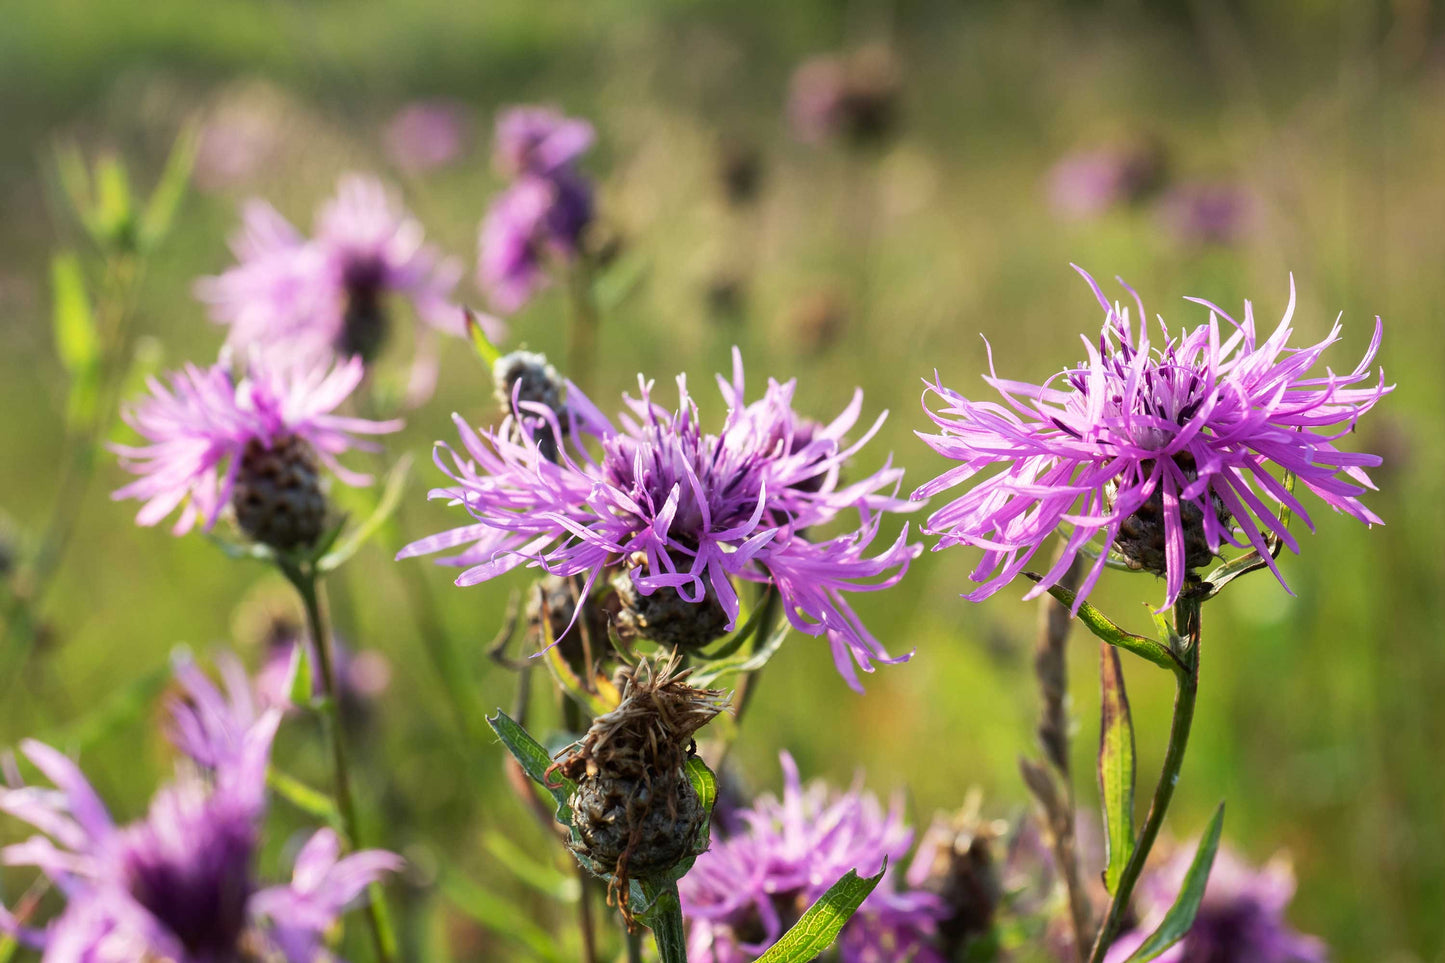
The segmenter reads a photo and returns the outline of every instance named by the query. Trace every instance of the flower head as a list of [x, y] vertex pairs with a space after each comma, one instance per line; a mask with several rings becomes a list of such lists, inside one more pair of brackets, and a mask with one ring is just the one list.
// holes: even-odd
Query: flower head
[[845, 55], [820, 55], [807, 60], [798, 67], [791, 78], [787, 108], [789, 122], [796, 137], [803, 142], [816, 143], [841, 136], [857, 146], [875, 143], [885, 138], [895, 126], [899, 91], [898, 66], [892, 52], [884, 45], [872, 44]]
[[1164, 161], [1161, 150], [1153, 142], [1141, 142], [1072, 153], [1060, 160], [1050, 171], [1048, 184], [1050, 205], [1062, 217], [1076, 219], [1096, 216], [1122, 203], [1138, 201], [1159, 185]]
[[928, 414], [940, 431], [920, 436], [938, 453], [961, 463], [919, 488], [914, 497], [926, 497], [969, 483], [970, 489], [931, 516], [926, 529], [941, 536], [938, 548], [959, 544], [982, 547], [984, 554], [972, 578], [982, 584], [966, 597], [980, 601], [1013, 580], [1056, 529], [1069, 529], [1061, 560], [1028, 595], [1032, 598], [1056, 582], [1093, 537], [1102, 539], [1102, 550], [1080, 587], [1081, 601], [1095, 585], [1110, 551], [1121, 553], [1128, 564], [1167, 577], [1167, 605], [1177, 600], [1189, 571], [1208, 563], [1226, 544], [1257, 549], [1278, 577], [1266, 532], [1298, 552], [1297, 543], [1266, 502], [1286, 506], [1313, 527], [1305, 507], [1275, 473], [1288, 472], [1330, 507], [1372, 525], [1381, 521], [1358, 498], [1372, 484], [1363, 469], [1381, 463], [1376, 456], [1342, 451], [1335, 445], [1390, 388], [1370, 372], [1382, 336], [1379, 319], [1366, 356], [1349, 374], [1311, 373], [1324, 350], [1339, 340], [1339, 324], [1315, 346], [1289, 347], [1295, 292], [1280, 324], [1265, 340], [1257, 338], [1252, 306], [1246, 301], [1242, 323], [1211, 304], [1208, 324], [1171, 333], [1160, 319], [1161, 345], [1152, 346], [1145, 322], [1134, 332], [1129, 309], [1111, 303], [1085, 274], [1107, 316], [1097, 345], [1084, 340], [1089, 360], [1038, 385], [1003, 379], [991, 370], [987, 380], [1004, 402], [974, 402], [936, 382], [927, 387], [943, 404]]
[[494, 153], [494, 163], [499, 173], [513, 178], [528, 174], [550, 176], [580, 158], [594, 143], [595, 131], [591, 124], [584, 120], [566, 117], [558, 111], [546, 107], [522, 106], [508, 109], [499, 115], [496, 122]]
[[274, 366], [255, 355], [239, 379], [225, 355], [208, 369], [190, 365], [170, 375], [168, 385], [151, 378], [149, 396], [124, 411], [124, 418], [147, 442], [142, 446], [113, 445], [124, 468], [142, 477], [113, 493], [113, 499], [135, 498], [144, 502], [136, 521], [149, 527], [181, 508], [174, 532], [181, 535], [199, 523], [208, 531], [228, 504], [233, 504], [247, 533], [257, 537], [247, 521], [263, 527], [262, 535], [303, 537], [321, 521], [315, 517], [315, 500], [320, 497], [313, 458], [350, 485], [369, 484], [370, 477], [344, 469], [336, 457], [350, 449], [375, 447], [356, 436], [393, 432], [401, 426], [399, 421], [377, 422], [334, 413], [364, 376], [362, 363], [358, 357], [335, 364]]
[[[1325, 963], [1329, 955], [1319, 939], [1301, 934], [1289, 926], [1283, 916], [1295, 890], [1295, 879], [1287, 862], [1277, 859], [1258, 871], [1227, 848], [1217, 853], [1195, 921], [1185, 938], [1156, 959], [1166, 963], [1211, 963], [1222, 960], [1238, 960], [1253, 963]], [[1183, 850], [1166, 865], [1144, 877], [1139, 888], [1140, 927], [1121, 935], [1110, 949], [1105, 963], [1123, 963], [1165, 916], [1182, 885], [1192, 854]]]
[[1258, 218], [1258, 203], [1254, 196], [1241, 186], [1226, 182], [1195, 182], [1179, 184], [1168, 191], [1159, 199], [1159, 217], [1164, 229], [1181, 244], [1198, 246], [1209, 245], [1229, 246], [1240, 243], [1255, 225]]
[[124, 963], [152, 959], [189, 963], [233, 963], [254, 958], [314, 963], [321, 938], [363, 887], [400, 866], [390, 853], [358, 852], [323, 873], [306, 872], [308, 851], [335, 837], [323, 829], [297, 858], [297, 878], [290, 886], [261, 889], [254, 867], [260, 844], [270, 746], [280, 714], [274, 711], [253, 715], [236, 700], [229, 703], [193, 668], [183, 674], [183, 685], [194, 702], [177, 702], [172, 708], [182, 749], [200, 750], [203, 769], [182, 768], [173, 783], [157, 791], [146, 817], [128, 826], [117, 825], [77, 765], [55, 750], [33, 740], [22, 743], [22, 752], [56, 788], [22, 787], [0, 791], [0, 809], [40, 830], [40, 834], [3, 850], [3, 863], [38, 867], [66, 898], [66, 908], [43, 928], [21, 927], [9, 912], [0, 908], [0, 927], [59, 963]]
[[699, 856], [692, 870], [678, 883], [685, 919], [689, 926], [689, 958], [705, 963], [744, 963], [771, 947], [807, 908], [850, 870], [864, 876], [876, 874], [889, 862], [887, 874], [842, 931], [839, 943], [843, 963], [880, 963], [904, 958], [919, 963], [944, 963], [932, 940], [945, 910], [943, 901], [933, 894], [898, 884], [894, 870], [907, 856], [914, 834], [903, 821], [901, 799], [895, 798], [886, 812], [875, 797], [856, 788], [840, 794], [819, 781], [803, 787], [795, 761], [783, 752], [784, 791], [781, 799], [765, 794], [738, 815], [745, 829], [714, 840], [711, 849]]
[[[872, 558], [865, 554], [881, 526], [881, 513], [908, 507], [893, 495], [902, 471], [889, 466], [848, 485], [839, 481], [846, 462], [876, 433], [882, 418], [856, 443], [843, 441], [861, 412], [861, 394], [828, 426], [809, 423], [792, 411], [793, 383], [771, 382], [762, 399], [746, 403], [740, 355], [735, 352], [733, 380], [718, 379], [729, 412], [719, 433], [705, 432], [683, 376], [678, 378], [679, 407], [668, 410], [652, 400], [652, 383], [640, 381], [640, 398], [626, 398], [627, 411], [615, 426], [570, 382], [565, 397], [572, 428], [567, 445], [544, 450], [533, 432], [517, 432], [511, 418], [495, 429], [478, 432], [454, 416], [464, 450], [438, 446], [436, 462], [454, 483], [430, 494], [466, 508], [474, 523], [414, 542], [398, 558], [463, 548], [445, 563], [467, 566], [456, 584], [472, 585], [528, 563], [558, 577], [584, 576], [588, 592], [602, 573], [625, 561], [633, 585], [641, 596], [674, 589], [685, 602], [701, 602], [709, 593], [721, 605], [731, 630], [740, 607], [734, 579], [774, 585], [791, 624], [801, 632], [829, 637], [837, 667], [851, 686], [858, 687], [854, 663], [871, 672], [873, 660], [893, 661], [856, 616], [843, 596], [896, 584], [920, 549], [906, 541], [906, 526], [893, 544]], [[844, 535], [814, 539], [809, 531], [839, 520], [849, 510], [858, 511], [857, 527]], [[517, 416], [545, 418], [555, 439], [563, 437], [556, 413], [543, 405], [523, 403]], [[580, 436], [594, 440], [596, 456]]]
[[568, 261], [577, 255], [582, 236], [593, 215], [591, 187], [579, 174], [563, 168], [546, 177], [526, 174], [494, 200], [482, 223], [479, 240], [478, 280], [494, 309], [507, 315], [520, 309], [539, 291], [551, 284], [550, 261]]
[[395, 164], [402, 169], [419, 173], [445, 166], [461, 156], [468, 139], [468, 126], [461, 105], [446, 101], [420, 101], [405, 106], [388, 123], [385, 132], [386, 149]]
[[[196, 295], [210, 307], [213, 319], [230, 327], [229, 343], [292, 361], [315, 361], [357, 355], [368, 361], [376, 356], [388, 332], [390, 299], [404, 296], [428, 329], [458, 336], [466, 334], [463, 311], [451, 301], [451, 293], [461, 275], [461, 266], [424, 243], [424, 230], [374, 178], [352, 174], [341, 178], [337, 194], [319, 209], [313, 238], [305, 238], [265, 201], [251, 201], [244, 210], [242, 230], [231, 243], [239, 263], [218, 276], [200, 279]], [[488, 336], [501, 337], [500, 323], [487, 317]]]

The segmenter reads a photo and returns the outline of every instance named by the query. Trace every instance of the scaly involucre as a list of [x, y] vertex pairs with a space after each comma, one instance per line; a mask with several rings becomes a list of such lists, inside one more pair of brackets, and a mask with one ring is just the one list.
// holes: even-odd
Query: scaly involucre
[[[1338, 321], [1324, 340], [1308, 347], [1289, 347], [1295, 299], [1292, 279], [1288, 309], [1272, 334], [1260, 341], [1249, 301], [1241, 323], [1207, 301], [1191, 299], [1210, 309], [1209, 323], [1172, 334], [1160, 318], [1161, 345], [1152, 346], [1146, 323], [1135, 334], [1129, 309], [1108, 301], [1092, 278], [1080, 269], [1106, 314], [1098, 344], [1083, 338], [1088, 360], [1038, 385], [999, 378], [991, 365], [987, 381], [1004, 403], [971, 400], [939, 383], [929, 384], [923, 399], [937, 434], [918, 433], [931, 448], [958, 464], [914, 492], [921, 499], [965, 485], [969, 490], [931, 515], [925, 530], [941, 536], [937, 548], [967, 544], [984, 550], [972, 579], [981, 585], [965, 597], [979, 601], [1010, 583], [1056, 529], [1068, 530], [1060, 560], [1026, 596], [1033, 598], [1056, 583], [1091, 539], [1100, 538], [1100, 551], [1077, 596], [1081, 602], [1096, 583], [1110, 550], [1146, 515], [1156, 523], [1158, 570], [1167, 578], [1167, 606], [1179, 597], [1187, 571], [1228, 545], [1257, 548], [1279, 578], [1265, 538], [1270, 533], [1297, 552], [1296, 539], [1278, 522], [1276, 505], [1285, 505], [1312, 528], [1307, 508], [1281, 483], [1285, 471], [1332, 508], [1372, 525], [1381, 521], [1358, 497], [1373, 486], [1363, 469], [1381, 464], [1377, 456], [1342, 451], [1336, 444], [1392, 388], [1370, 370], [1382, 338], [1379, 318], [1366, 355], [1349, 374], [1312, 373], [1323, 352], [1340, 339]], [[930, 392], [942, 402], [936, 412], [927, 406]]]
[[[855, 666], [871, 672], [873, 661], [897, 662], [867, 630], [844, 598], [846, 593], [886, 588], [898, 582], [921, 547], [907, 542], [907, 527], [879, 554], [866, 554], [879, 530], [882, 513], [907, 509], [910, 504], [894, 496], [903, 472], [889, 465], [848, 485], [839, 481], [845, 465], [879, 428], [883, 417], [853, 444], [843, 441], [861, 412], [861, 391], [839, 417], [826, 426], [802, 420], [792, 409], [793, 383], [771, 382], [761, 400], [745, 403], [741, 357], [735, 350], [733, 380], [717, 379], [729, 411], [719, 434], [705, 433], [683, 377], [678, 378], [679, 406], [670, 411], [652, 401], [652, 383], [640, 381], [640, 398], [625, 398], [627, 409], [615, 427], [573, 384], [566, 389], [571, 442], [559, 453], [538, 446], [548, 432], [520, 431], [513, 416], [494, 429], [476, 431], [454, 415], [463, 450], [439, 445], [435, 462], [455, 483], [430, 494], [465, 508], [476, 522], [420, 540], [404, 549], [398, 559], [466, 547], [442, 562], [466, 567], [456, 584], [474, 585], [526, 564], [560, 577], [583, 576], [588, 592], [601, 572], [625, 559], [640, 595], [671, 587], [686, 601], [699, 602], [711, 591], [734, 626], [740, 608], [734, 580], [772, 584], [780, 594], [787, 617], [800, 632], [829, 638], [837, 668], [852, 687], [860, 688]], [[550, 438], [565, 436], [557, 414], [544, 405], [521, 403], [517, 416], [550, 424]], [[815, 540], [809, 533], [842, 519], [849, 510], [858, 512], [856, 526], [846, 534]], [[595, 440], [597, 457], [578, 435]]]
[[113, 445], [123, 467], [141, 477], [112, 494], [114, 500], [135, 498], [144, 502], [136, 523], [151, 527], [179, 508], [183, 509], [172, 531], [182, 535], [198, 523], [208, 531], [232, 497], [240, 456], [252, 441], [269, 448], [294, 436], [309, 444], [323, 464], [349, 485], [370, 484], [369, 476], [345, 469], [336, 457], [353, 448], [375, 450], [375, 444], [356, 437], [396, 431], [401, 421], [378, 422], [334, 413], [360, 382], [365, 372], [359, 357], [336, 363], [274, 365], [254, 355], [239, 379], [226, 353], [208, 369], [191, 364], [167, 377], [168, 384], [156, 378], [148, 379], [149, 395], [123, 411], [124, 420], [148, 442], [141, 446]]

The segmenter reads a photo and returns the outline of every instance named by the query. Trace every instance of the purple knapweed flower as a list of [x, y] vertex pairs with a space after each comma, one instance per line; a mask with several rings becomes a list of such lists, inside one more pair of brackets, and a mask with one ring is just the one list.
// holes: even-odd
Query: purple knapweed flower
[[567, 117], [555, 109], [535, 106], [521, 106], [508, 109], [499, 114], [496, 123], [493, 162], [499, 174], [511, 178], [530, 175], [550, 176], [573, 163], [593, 145], [595, 138], [594, 126], [584, 120]]
[[491, 308], [504, 314], [515, 313], [553, 281], [550, 269], [554, 262], [569, 262], [579, 254], [583, 232], [592, 219], [592, 193], [586, 181], [572, 171], [561, 171], [550, 177], [526, 175], [496, 197], [482, 222], [479, 239], [478, 283], [487, 293]]
[[934, 943], [937, 927], [945, 912], [942, 900], [934, 894], [900, 885], [894, 871], [907, 856], [914, 834], [903, 820], [902, 799], [896, 796], [886, 812], [877, 799], [856, 786], [843, 794], [818, 781], [803, 787], [795, 761], [785, 752], [780, 755], [785, 780], [782, 799], [765, 794], [737, 815], [745, 828], [725, 836], [717, 836], [678, 885], [688, 933], [689, 959], [704, 963], [744, 963], [765, 952], [824, 892], [851, 870], [864, 877], [877, 874], [888, 860], [887, 874], [841, 931], [838, 946], [842, 963], [886, 963], [904, 959], [919, 963], [944, 963]]
[[[1211, 303], [1194, 299], [1211, 310], [1209, 323], [1172, 334], [1160, 318], [1161, 345], [1152, 347], [1144, 322], [1135, 337], [1129, 309], [1110, 302], [1082, 270], [1107, 316], [1097, 345], [1084, 341], [1089, 360], [1038, 385], [998, 378], [991, 365], [987, 381], [1004, 402], [974, 402], [935, 381], [925, 392], [925, 408], [940, 433], [918, 435], [936, 451], [960, 464], [916, 490], [920, 499], [967, 484], [970, 490], [930, 516], [925, 530], [941, 536], [937, 549], [960, 544], [984, 549], [972, 580], [983, 584], [964, 597], [978, 601], [996, 592], [1023, 571], [1051, 533], [1068, 531], [1060, 560], [1026, 596], [1033, 598], [1057, 582], [1089, 540], [1100, 537], [1102, 549], [1079, 589], [1079, 601], [1093, 588], [1111, 551], [1118, 551], [1130, 566], [1167, 576], [1167, 606], [1178, 598], [1188, 571], [1209, 563], [1225, 543], [1256, 548], [1279, 578], [1264, 535], [1270, 532], [1297, 553], [1298, 545], [1266, 501], [1287, 506], [1312, 528], [1308, 512], [1273, 472], [1288, 471], [1332, 508], [1372, 525], [1381, 522], [1358, 498], [1372, 484], [1362, 469], [1380, 464], [1378, 457], [1341, 451], [1336, 445], [1391, 387], [1382, 381], [1363, 387], [1381, 342], [1380, 319], [1363, 360], [1349, 374], [1310, 374], [1325, 349], [1340, 340], [1338, 322], [1321, 343], [1290, 348], [1294, 287], [1283, 319], [1267, 340], [1258, 340], [1251, 304], [1246, 300], [1242, 324]], [[942, 400], [939, 411], [927, 410], [928, 391]]]
[[[338, 640], [333, 640], [336, 676], [343, 711], [362, 708], [369, 702], [382, 694], [390, 686], [392, 667], [385, 655], [375, 651], [354, 652]], [[279, 707], [288, 712], [295, 710], [290, 689], [292, 664], [301, 638], [297, 636], [271, 642], [255, 678], [255, 695], [262, 705]], [[324, 680], [315, 672], [313, 678], [313, 697], [324, 695]], [[308, 638], [305, 642], [312, 666], [317, 665], [314, 646]]]
[[1158, 185], [1162, 168], [1162, 156], [1157, 146], [1146, 141], [1137, 144], [1121, 145], [1072, 153], [1061, 159], [1048, 173], [1048, 193], [1050, 204], [1056, 214], [1066, 219], [1079, 219], [1097, 216], [1117, 206], [1139, 200]]
[[1197, 246], [1209, 245], [1230, 246], [1240, 243], [1255, 226], [1259, 215], [1257, 199], [1246, 189], [1235, 184], [1224, 182], [1179, 183], [1158, 199], [1158, 215], [1165, 230], [1181, 244]]
[[493, 200], [480, 228], [477, 277], [495, 311], [514, 313], [551, 282], [550, 268], [553, 262], [568, 263], [579, 255], [584, 233], [593, 219], [593, 194], [591, 185], [574, 164], [592, 145], [595, 131], [587, 122], [566, 117], [548, 107], [516, 107], [503, 112], [497, 120], [493, 160], [498, 172], [515, 181]]
[[[1251, 963], [1326, 963], [1328, 950], [1320, 939], [1297, 932], [1283, 918], [1296, 886], [1289, 863], [1278, 858], [1259, 870], [1254, 869], [1227, 848], [1217, 853], [1195, 921], [1184, 939], [1156, 958], [1161, 963], [1213, 963], [1236, 960]], [[1109, 950], [1105, 963], [1123, 963], [1159, 924], [1177, 896], [1192, 857], [1192, 851], [1182, 851], [1166, 865], [1143, 878], [1136, 897], [1141, 921], [1137, 928], [1121, 935]]]
[[845, 138], [856, 145], [875, 143], [886, 137], [896, 123], [899, 81], [896, 58], [886, 45], [871, 44], [847, 54], [818, 55], [801, 63], [790, 80], [787, 105], [787, 117], [794, 136], [805, 143], [819, 143], [835, 137]]
[[415, 173], [422, 173], [442, 167], [456, 160], [465, 150], [469, 127], [462, 106], [451, 101], [420, 101], [405, 106], [387, 123], [384, 136], [387, 153], [398, 168]]
[[[355, 174], [342, 177], [336, 196], [319, 208], [313, 237], [307, 239], [267, 203], [253, 200], [244, 208], [242, 230], [231, 243], [239, 263], [218, 276], [202, 278], [196, 285], [196, 295], [210, 307], [214, 320], [230, 327], [229, 344], [292, 362], [325, 360], [356, 355], [372, 361], [385, 339], [389, 325], [389, 303], [395, 296], [407, 299], [424, 325], [417, 327], [419, 343], [435, 331], [462, 337], [466, 332], [464, 313], [450, 298], [462, 272], [459, 262], [444, 258], [424, 241], [424, 230], [374, 178]], [[499, 338], [505, 333], [499, 321], [483, 317], [489, 337]]]
[[[374, 450], [375, 444], [356, 437], [398, 431], [401, 421], [381, 422], [334, 414], [365, 375], [360, 358], [311, 367], [273, 365], [254, 355], [239, 379], [224, 352], [220, 361], [206, 369], [191, 364], [169, 376], [168, 385], [155, 378], [149, 380], [150, 395], [123, 411], [124, 420], [147, 441], [142, 446], [112, 445], [125, 469], [142, 477], [113, 493], [112, 499], [139, 499], [145, 503], [136, 517], [140, 525], [153, 526], [180, 507], [182, 511], [172, 531], [181, 535], [199, 523], [208, 531], [239, 490], [257, 491], [260, 480], [248, 478], [247, 462], [263, 461], [269, 453], [288, 455], [292, 481], [307, 473], [308, 461], [317, 459], [349, 485], [369, 484], [369, 476], [349, 471], [336, 458], [351, 448]], [[317, 485], [312, 463], [306, 482]]]
[[55, 749], [27, 739], [21, 751], [56, 788], [24, 787], [0, 790], [0, 810], [33, 825], [41, 834], [2, 850], [3, 864], [36, 866], [66, 898], [65, 909], [44, 927], [21, 926], [10, 912], [0, 908], [0, 928], [42, 953], [46, 963], [130, 963], [150, 959], [189, 963], [237, 963], [249, 959], [283, 959], [290, 963], [314, 963], [324, 935], [365, 886], [400, 867], [400, 859], [389, 853], [364, 851], [337, 862], [335, 834], [323, 829], [303, 848], [292, 884], [262, 889], [254, 873], [265, 807], [266, 772], [280, 712], [251, 713], [249, 707], [227, 699], [192, 666], [181, 678], [189, 700], [172, 705], [181, 748], [200, 751], [202, 768], [182, 768], [174, 782], [158, 791], [144, 820], [118, 826], [78, 767]]
[[[733, 380], [717, 379], [729, 410], [720, 433], [704, 432], [683, 376], [678, 376], [679, 406], [670, 411], [652, 401], [652, 383], [640, 380], [641, 398], [624, 398], [628, 409], [616, 427], [573, 385], [567, 384], [566, 407], [572, 433], [565, 447], [541, 443], [565, 435], [558, 414], [544, 404], [520, 403], [521, 418], [545, 420], [550, 432], [519, 431], [512, 417], [495, 429], [476, 431], [454, 415], [464, 451], [438, 446], [436, 463], [455, 483], [430, 494], [466, 508], [475, 523], [417, 541], [397, 555], [402, 558], [464, 548], [443, 563], [467, 566], [456, 584], [474, 585], [527, 563], [559, 577], [585, 576], [584, 596], [605, 570], [626, 562], [633, 586], [642, 597], [667, 588], [693, 604], [712, 596], [732, 629], [740, 609], [734, 579], [775, 585], [789, 621], [802, 633], [828, 636], [837, 668], [852, 687], [860, 688], [853, 664], [872, 672], [872, 661], [896, 662], [862, 624], [845, 599], [845, 592], [882, 589], [898, 582], [921, 547], [907, 543], [907, 525], [892, 545], [870, 558], [865, 554], [879, 530], [882, 512], [905, 510], [909, 504], [893, 496], [903, 472], [889, 465], [851, 484], [839, 483], [843, 466], [879, 429], [883, 416], [856, 443], [844, 443], [861, 410], [861, 391], [831, 425], [816, 425], [801, 418], [791, 409], [795, 384], [771, 381], [761, 400], [745, 403], [741, 356], [735, 349]], [[857, 528], [836, 537], [813, 539], [807, 531], [833, 522], [851, 509], [858, 512]], [[576, 441], [577, 433], [594, 436], [601, 458]]]

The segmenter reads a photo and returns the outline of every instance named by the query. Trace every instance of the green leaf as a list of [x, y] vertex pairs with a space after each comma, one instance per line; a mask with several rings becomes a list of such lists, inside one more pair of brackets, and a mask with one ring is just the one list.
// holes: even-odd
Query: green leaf
[[339, 811], [330, 797], [326, 794], [281, 771], [273, 766], [267, 771], [267, 785], [279, 796], [302, 812], [324, 823], [345, 837], [345, 827]]
[[883, 869], [873, 877], [859, 877], [855, 871], [850, 871], [813, 904], [803, 915], [756, 963], [810, 963], [831, 946], [844, 926], [881, 880], [886, 869], [886, 860]]
[[694, 852], [699, 853], [706, 851], [710, 844], [710, 827], [712, 811], [716, 801], [718, 789], [717, 778], [700, 756], [690, 756], [685, 764], [687, 776], [699, 799], [706, 817], [699, 828], [697, 838], [694, 844]]
[[132, 248], [135, 238], [135, 214], [128, 174], [122, 160], [117, 155], [105, 155], [98, 161], [95, 171], [96, 198], [92, 216], [92, 224], [98, 242], [122, 248]]
[[764, 667], [778, 651], [792, 628], [787, 619], [781, 619], [767, 638], [755, 644], [752, 652], [745, 656], [739, 656], [701, 665], [689, 679], [690, 684], [699, 687], [710, 687], [719, 680], [728, 676], [757, 671]]
[[501, 356], [501, 352], [488, 338], [476, 314], [469, 309], [464, 308], [468, 333], [474, 349], [481, 360], [490, 373]]
[[[1095, 636], [1107, 643], [1129, 651], [1155, 664], [1177, 673], [1184, 669], [1168, 648], [1157, 641], [1125, 631], [1106, 617], [1096, 608], [1087, 601], [1078, 605], [1077, 617]], [[1056, 584], [1047, 590], [1058, 601], [1072, 610], [1076, 599], [1076, 592]], [[1025, 573], [1027, 577], [1036, 582], [1042, 580], [1036, 573]]]
[[510, 836], [496, 831], [489, 831], [483, 835], [483, 845], [495, 859], [521, 881], [542, 894], [560, 902], [575, 903], [580, 897], [581, 887], [577, 878], [559, 871], [555, 866], [539, 862], [514, 842]]
[[444, 896], [461, 911], [490, 930], [516, 942], [528, 950], [530, 958], [555, 963], [565, 963], [567, 958], [551, 932], [532, 923], [529, 912], [454, 871], [449, 871], [442, 876], [439, 887]]
[[1186, 935], [1192, 926], [1203, 897], [1220, 839], [1224, 809], [1222, 802], [1217, 809], [1208, 826], [1187, 872], [1175, 901], [1158, 927], [1125, 963], [1145, 963], [1158, 957]]
[[506, 748], [519, 763], [528, 776], [543, 786], [552, 796], [557, 804], [557, 820], [565, 826], [571, 827], [571, 813], [567, 801], [576, 784], [559, 773], [554, 774], [555, 782], [549, 786], [547, 772], [553, 762], [551, 754], [520, 725], [500, 710], [486, 720]]
[[174, 142], [163, 172], [147, 203], [140, 220], [138, 241], [142, 250], [154, 247], [168, 234], [176, 212], [188, 186], [200, 140], [198, 127], [192, 123], [182, 130]]
[[340, 539], [335, 548], [325, 552], [316, 564], [319, 572], [333, 571], [352, 557], [387, 521], [397, 508], [407, 480], [412, 462], [410, 454], [401, 457], [387, 475], [380, 499], [370, 516]]
[[316, 693], [314, 673], [309, 644], [293, 644], [287, 677], [287, 690], [289, 702], [298, 707], [311, 706]]
[[1133, 820], [1135, 781], [1135, 741], [1125, 684], [1117, 648], [1101, 642], [1101, 726], [1098, 771], [1105, 831], [1107, 863], [1103, 876], [1106, 889], [1113, 895], [1126, 865], [1133, 853], [1135, 842]]
[[79, 260], [74, 253], [64, 252], [54, 256], [52, 260], [53, 325], [58, 355], [67, 370], [73, 374], [94, 365], [101, 356], [101, 345]]
[[643, 282], [650, 270], [650, 263], [644, 255], [637, 253], [624, 256], [610, 266], [594, 284], [593, 292], [599, 310], [607, 314], [620, 307]]

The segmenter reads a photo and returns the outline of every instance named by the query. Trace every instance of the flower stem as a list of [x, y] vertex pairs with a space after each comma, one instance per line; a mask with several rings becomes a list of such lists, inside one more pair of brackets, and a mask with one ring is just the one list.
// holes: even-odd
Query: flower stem
[[1173, 647], [1181, 665], [1176, 671], [1177, 691], [1166, 756], [1145, 823], [1132, 854], [1124, 869], [1089, 958], [1089, 963], [1102, 963], [1128, 909], [1132, 893], [1159, 833], [1181, 771], [1195, 710], [1198, 680], [1200, 629], [1200, 604], [1198, 599], [1181, 597], [1174, 607], [1176, 641]]
[[[360, 825], [351, 784], [344, 729], [339, 711], [340, 699], [333, 640], [322, 608], [316, 574], [283, 560], [280, 567], [301, 596], [324, 690], [321, 712], [324, 730], [331, 749], [334, 772], [334, 793], [344, 829], [353, 850], [361, 848]], [[369, 889], [366, 911], [378, 963], [391, 963], [395, 955], [395, 938], [378, 888], [372, 885]]]
[[653, 933], [659, 952], [661, 963], [687, 963], [686, 940], [680, 903], [676, 881], [659, 886], [644, 884], [644, 891], [653, 901], [652, 909], [646, 919]]

